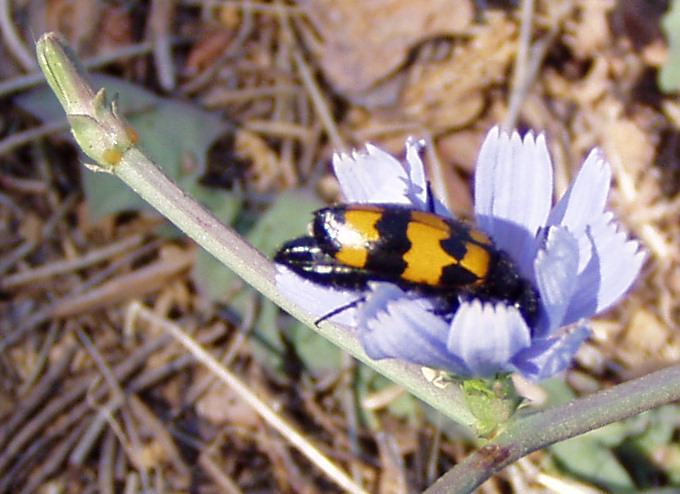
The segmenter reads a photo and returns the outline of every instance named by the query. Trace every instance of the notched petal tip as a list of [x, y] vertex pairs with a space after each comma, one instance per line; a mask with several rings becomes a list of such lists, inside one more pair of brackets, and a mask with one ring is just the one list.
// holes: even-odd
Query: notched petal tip
[[584, 322], [566, 330], [560, 337], [535, 340], [530, 347], [518, 353], [513, 359], [513, 363], [518, 371], [526, 378], [532, 381], [538, 381], [546, 379], [564, 370], [571, 364], [578, 349], [591, 333], [590, 327]]
[[372, 359], [397, 358], [429, 367], [449, 370], [462, 375], [466, 370], [459, 358], [447, 351], [445, 344], [449, 326], [442, 318], [432, 312], [432, 307], [428, 300], [421, 297], [415, 297], [388, 283], [376, 283], [370, 289], [360, 312], [359, 327], [359, 336], [365, 351]]
[[588, 224], [592, 224], [597, 217], [604, 214], [611, 186], [612, 176], [611, 166], [597, 147], [590, 152], [574, 180], [565, 194], [558, 202], [552, 210], [548, 219], [548, 225], [560, 225], [568, 227], [571, 231], [577, 233], [583, 230]]
[[408, 194], [414, 205], [420, 209], [425, 210], [428, 204], [428, 186], [425, 171], [425, 167], [421, 157], [421, 153], [426, 146], [426, 141], [423, 139], [417, 140], [411, 136], [406, 139], [406, 163], [408, 168], [409, 182], [409, 190]]
[[533, 255], [532, 245], [536, 234], [540, 227], [544, 226], [552, 204], [553, 172], [552, 163], [543, 134], [535, 138], [532, 133], [527, 133], [522, 139], [517, 132], [509, 134], [494, 128], [489, 132], [480, 152], [475, 173], [475, 214], [479, 227], [492, 236], [499, 246], [521, 264], [525, 264], [527, 255]]
[[469, 371], [469, 375], [488, 377], [499, 372], [512, 372], [514, 368], [511, 359], [516, 353], [530, 345], [531, 341], [530, 330], [520, 313], [515, 307], [499, 304], [483, 303], [479, 300], [473, 300], [461, 304], [452, 320], [447, 343], [447, 347], [450, 352], [462, 359]]
[[407, 204], [411, 201], [408, 197], [409, 187], [409, 178], [402, 164], [390, 154], [371, 144], [366, 144], [366, 150], [355, 150], [349, 155], [345, 153], [335, 153], [332, 159], [333, 168], [343, 194], [347, 202], [356, 203], [394, 203]]
[[599, 257], [600, 277], [600, 289], [597, 301], [597, 313], [608, 308], [621, 298], [631, 287], [637, 278], [647, 257], [647, 253], [638, 241], [632, 239], [616, 220], [612, 217], [609, 221], [593, 225], [591, 229], [591, 235]]

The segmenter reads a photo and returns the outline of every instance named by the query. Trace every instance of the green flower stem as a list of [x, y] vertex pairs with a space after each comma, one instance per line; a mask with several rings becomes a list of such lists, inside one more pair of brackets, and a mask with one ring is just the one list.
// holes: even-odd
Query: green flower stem
[[560, 441], [565, 440], [670, 402], [680, 400], [680, 364], [670, 367], [571, 402], [519, 417], [509, 423], [505, 430], [479, 450], [474, 452], [442, 477], [427, 490], [424, 494], [463, 493], [471, 492], [499, 470], [532, 452]]
[[340, 326], [327, 322], [318, 327], [314, 325], [314, 317], [282, 296], [274, 282], [275, 267], [272, 262], [246, 242], [233, 230], [226, 226], [181, 189], [157, 166], [138, 149], [133, 131], [116, 112], [115, 104], [107, 105], [103, 91], [95, 93], [85, 80], [86, 74], [60, 37], [53, 33], [47, 33], [37, 42], [37, 51], [40, 67], [65, 110], [76, 140], [86, 154], [98, 164], [88, 166], [95, 170], [115, 174], [162, 214], [245, 281], [292, 315], [355, 357], [395, 382], [401, 385], [436, 409], [467, 427], [474, 428], [477, 422], [467, 407], [460, 387], [451, 385], [444, 389], [437, 387], [426, 380], [419, 366], [396, 360], [374, 361], [366, 355], [355, 335]]

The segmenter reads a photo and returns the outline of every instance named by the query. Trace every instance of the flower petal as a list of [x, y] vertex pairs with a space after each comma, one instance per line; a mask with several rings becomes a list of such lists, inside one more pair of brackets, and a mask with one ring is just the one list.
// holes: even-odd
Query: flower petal
[[357, 307], [350, 305], [362, 298], [362, 293], [351, 290], [343, 290], [314, 283], [299, 276], [292, 271], [280, 264], [276, 266], [277, 270], [275, 277], [276, 284], [285, 297], [306, 310], [318, 318], [322, 317], [340, 308], [347, 306], [346, 310], [342, 310], [328, 319], [336, 323], [356, 328]]
[[408, 137], [406, 141], [406, 162], [408, 166], [409, 186], [408, 196], [410, 197], [411, 201], [418, 209], [425, 210], [429, 210], [428, 186], [423, 162], [421, 158], [421, 152], [426, 144], [424, 140], [417, 140], [412, 137]]
[[593, 253], [590, 236], [586, 229], [592, 224], [609, 220], [611, 213], [604, 211], [611, 183], [611, 168], [599, 150], [595, 149], [590, 153], [569, 189], [552, 211], [547, 222], [548, 226], [559, 225], [567, 228], [572, 232], [579, 242], [581, 254], [579, 266], [579, 272], [583, 271], [588, 264], [592, 266], [591, 257]]
[[517, 132], [513, 132], [511, 136], [495, 127], [488, 134], [481, 148], [475, 175], [475, 211], [477, 223], [481, 229], [490, 234], [499, 247], [508, 253], [518, 264], [526, 277], [534, 254], [534, 238], [539, 228], [544, 225], [549, 213], [552, 201], [553, 179], [552, 163], [543, 134], [534, 139], [533, 133], [528, 133], [523, 141]]
[[579, 257], [579, 250], [578, 241], [566, 228], [558, 227], [553, 227], [548, 230], [544, 246], [538, 250], [535, 262], [536, 284], [540, 294], [541, 303], [544, 309], [543, 316], [544, 320], [540, 322], [534, 333], [535, 336], [548, 336], [561, 325], [577, 284]]
[[374, 359], [391, 358], [398, 358], [433, 368], [447, 369], [457, 373], [464, 373], [466, 369], [461, 360], [447, 352], [445, 344], [449, 326], [442, 318], [434, 314], [430, 303], [421, 297], [413, 298], [395, 285], [387, 283], [375, 283], [367, 294], [366, 301], [361, 307], [359, 322], [360, 333], [359, 337], [368, 356]]
[[598, 221], [589, 225], [587, 231], [588, 237], [591, 242], [593, 253], [587, 265], [579, 274], [575, 291], [562, 324], [569, 324], [583, 318], [592, 316], [606, 309], [616, 302], [632, 285], [637, 277], [646, 258], [646, 253], [640, 249], [638, 241], [630, 240], [625, 232], [619, 230], [618, 224], [610, 212], [600, 216]]
[[409, 178], [406, 171], [400, 162], [388, 153], [368, 143], [365, 151], [354, 150], [351, 155], [343, 153], [335, 153], [332, 160], [334, 171], [345, 199], [350, 203], [380, 203], [411, 204]]
[[548, 219], [547, 225], [558, 225], [566, 226], [571, 231], [577, 233], [582, 230], [596, 218], [603, 214], [611, 185], [612, 173], [610, 164], [606, 161], [599, 149], [594, 149], [589, 154], [576, 177], [566, 193], [555, 206]]
[[514, 370], [514, 366], [510, 362], [511, 357], [519, 351], [530, 346], [530, 330], [520, 313], [515, 307], [498, 304], [483, 303], [477, 299], [461, 304], [452, 320], [447, 345], [450, 352], [463, 360], [471, 375], [487, 377], [500, 372], [510, 372]]
[[629, 238], [626, 232], [620, 230], [617, 222], [613, 220], [591, 225], [591, 233], [594, 245], [600, 259], [600, 291], [598, 295], [597, 309], [598, 313], [608, 308], [617, 301], [632, 285], [637, 278], [647, 256], [638, 242]]
[[591, 331], [587, 324], [583, 323], [559, 337], [540, 340], [535, 340], [530, 347], [518, 353], [512, 360], [517, 369], [523, 376], [532, 381], [539, 381], [555, 375], [568, 367], [581, 344], [589, 336]]

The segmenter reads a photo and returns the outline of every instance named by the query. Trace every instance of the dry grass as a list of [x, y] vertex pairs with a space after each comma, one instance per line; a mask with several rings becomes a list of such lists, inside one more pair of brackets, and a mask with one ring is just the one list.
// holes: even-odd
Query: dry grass
[[[330, 201], [338, 196], [327, 166], [331, 152], [371, 141], [399, 155], [406, 135], [423, 136], [433, 144], [428, 160], [435, 191], [464, 216], [471, 204], [469, 180], [477, 149], [487, 129], [498, 122], [546, 131], [555, 162], [558, 194], [562, 193], [589, 148], [601, 146], [614, 167], [616, 181], [610, 203], [630, 231], [645, 244], [651, 256], [636, 289], [622, 304], [594, 322], [595, 333], [566, 379], [577, 392], [591, 392], [670, 364], [680, 359], [678, 239], [679, 190], [677, 98], [660, 94], [653, 79], [666, 54], [657, 12], [644, 1], [582, 0], [538, 1], [527, 38], [523, 38], [519, 10], [490, 3], [487, 12], [476, 11], [471, 0], [445, 2], [396, 0], [376, 2], [197, 0], [174, 4], [163, 0], [131, 5], [81, 0], [57, 0], [38, 7], [36, 2], [11, 4], [16, 37], [5, 28], [0, 66], [2, 77], [0, 208], [0, 390], [0, 492], [342, 492], [332, 473], [321, 466], [326, 459], [372, 493], [421, 491], [466, 453], [467, 445], [451, 442], [429, 421], [407, 422], [377, 408], [372, 425], [359, 424], [352, 389], [353, 364], [347, 361], [343, 372], [314, 375], [299, 370], [288, 375], [274, 374], [254, 356], [248, 336], [257, 308], [232, 322], [203, 300], [189, 276], [196, 249], [186, 241], [167, 241], [157, 233], [160, 219], [134, 213], [90, 223], [80, 186], [78, 159], [70, 143], [46, 124], [42, 127], [14, 107], [12, 98], [31, 85], [34, 66], [18, 54], [31, 51], [31, 36], [56, 28], [65, 34], [84, 59], [110, 55], [104, 69], [137, 83], [225, 114], [235, 125], [211, 159], [211, 171], [220, 177], [236, 155], [247, 168], [231, 171], [254, 206], [286, 188], [309, 186]], [[553, 492], [588, 488], [540, 471], [543, 456], [536, 453], [485, 484], [483, 492]], [[229, 387], [166, 331], [176, 324], [228, 370]], [[307, 453], [287, 435], [286, 427], [303, 434], [314, 448]], [[128, 56], [120, 48], [139, 43], [142, 56]], [[264, 410], [276, 411], [283, 420], [282, 428]], [[255, 394], [252, 401], [234, 382]]]

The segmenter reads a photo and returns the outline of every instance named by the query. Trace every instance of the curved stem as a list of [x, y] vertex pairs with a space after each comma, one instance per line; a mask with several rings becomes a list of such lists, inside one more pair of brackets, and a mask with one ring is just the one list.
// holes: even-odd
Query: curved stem
[[201, 246], [252, 286], [287, 312], [353, 356], [409, 391], [455, 421], [471, 428], [478, 422], [468, 409], [461, 388], [453, 385], [443, 389], [427, 381], [418, 365], [392, 359], [378, 361], [370, 359], [363, 350], [356, 334], [345, 327], [329, 322], [316, 326], [315, 317], [284, 297], [274, 282], [275, 268], [271, 261], [186, 193], [154, 163], [139, 150], [134, 132], [122, 121], [115, 108], [108, 108], [103, 91], [96, 93], [86, 83], [84, 70], [57, 35], [49, 32], [37, 42], [38, 59], [50, 85], [64, 107], [76, 140], [86, 154], [98, 164], [88, 166], [95, 171], [112, 173], [121, 179], [145, 200]]
[[576, 400], [531, 414], [522, 416], [511, 422], [506, 430], [479, 450], [474, 452], [448, 472], [427, 490], [425, 494], [458, 493], [468, 493], [504, 467], [530, 453], [559, 441], [565, 440], [667, 403], [680, 399], [680, 364], [670, 367]]

